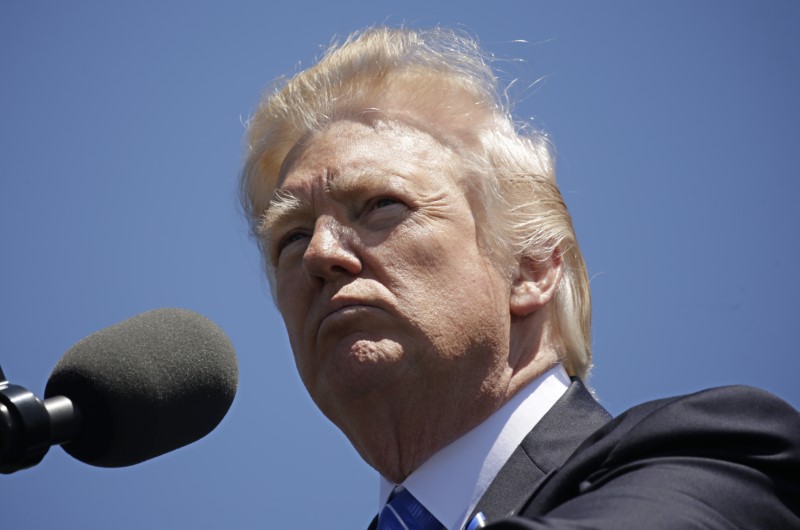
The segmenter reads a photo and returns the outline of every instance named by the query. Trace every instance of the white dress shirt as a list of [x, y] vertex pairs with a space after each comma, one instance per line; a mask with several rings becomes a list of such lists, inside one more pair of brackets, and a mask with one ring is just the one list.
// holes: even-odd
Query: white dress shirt
[[[449, 530], [461, 530], [480, 499], [507, 460], [530, 431], [565, 392], [571, 381], [561, 365], [557, 365], [533, 381], [483, 422], [433, 455], [407, 478], [402, 485]], [[381, 477], [379, 504], [379, 512], [386, 503], [390, 494], [397, 485]]]

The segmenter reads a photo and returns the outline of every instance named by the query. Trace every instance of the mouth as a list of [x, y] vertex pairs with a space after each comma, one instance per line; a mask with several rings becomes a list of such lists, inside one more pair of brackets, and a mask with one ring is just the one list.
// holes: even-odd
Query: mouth
[[329, 303], [324, 306], [321, 312], [322, 316], [319, 321], [318, 328], [324, 325], [330, 324], [339, 320], [345, 321], [355, 317], [364, 317], [368, 313], [380, 308], [378, 304], [373, 301], [359, 298], [345, 297], [338, 297], [334, 296]]
[[340, 314], [344, 314], [368, 308], [373, 308], [375, 307], [364, 302], [354, 301], [335, 304], [326, 311], [322, 319], [322, 321]]

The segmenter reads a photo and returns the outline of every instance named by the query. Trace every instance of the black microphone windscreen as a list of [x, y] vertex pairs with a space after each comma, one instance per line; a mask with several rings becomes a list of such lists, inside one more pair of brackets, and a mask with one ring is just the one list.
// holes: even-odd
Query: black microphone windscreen
[[238, 383], [238, 366], [235, 352], [226, 334], [207, 318], [188, 310], [167, 308], [146, 312], [92, 334], [75, 344], [57, 363], [47, 383], [44, 397], [67, 396], [82, 416], [79, 436], [63, 446], [70, 455], [86, 463], [106, 467], [118, 467], [132, 465], [194, 442], [207, 434], [219, 424], [233, 401]]

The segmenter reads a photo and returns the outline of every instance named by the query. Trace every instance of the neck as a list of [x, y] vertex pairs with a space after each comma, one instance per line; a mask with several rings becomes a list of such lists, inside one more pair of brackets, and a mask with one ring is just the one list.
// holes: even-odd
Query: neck
[[[544, 324], [546, 318], [540, 311], [525, 317], [512, 319], [504, 354], [489, 354], [498, 345], [485, 345], [470, 353], [485, 361], [473, 370], [456, 370], [451, 366], [441, 367], [436, 373], [426, 372], [425, 377], [406, 377], [343, 403], [336, 410], [323, 410], [348, 438], [365, 461], [386, 478], [399, 484], [435, 453], [481, 423], [529, 383], [556, 364], [559, 357]], [[453, 362], [465, 362], [461, 357]]]
[[[476, 384], [480, 391], [470, 398], [455, 392], [447, 392], [446, 397], [438, 396], [436, 402], [425, 396], [410, 402], [404, 399], [402, 408], [385, 401], [366, 400], [358, 412], [347, 415], [354, 420], [344, 423], [336, 422], [365, 461], [389, 481], [399, 484], [438, 451], [481, 423], [529, 383], [556, 364], [550, 356], [535, 356], [524, 366], [506, 366], [498, 373], [492, 374]], [[463, 386], [451, 387], [447, 388], [471, 388]]]
[[401, 408], [394, 403], [370, 401], [362, 410], [347, 415], [353, 420], [338, 425], [351, 441], [364, 460], [386, 478], [398, 484], [439, 450], [480, 423], [504, 403], [502, 396], [483, 390], [471, 398], [451, 393], [445, 400], [440, 396], [434, 401], [421, 396], [417, 399], [403, 401]]

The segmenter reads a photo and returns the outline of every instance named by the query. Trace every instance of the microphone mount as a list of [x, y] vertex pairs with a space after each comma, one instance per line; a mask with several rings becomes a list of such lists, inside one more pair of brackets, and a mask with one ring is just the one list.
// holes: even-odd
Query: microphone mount
[[52, 445], [68, 442], [79, 432], [80, 419], [71, 401], [63, 396], [55, 396], [42, 401], [31, 392], [23, 387], [9, 383], [0, 366], [0, 473], [9, 474], [38, 464]]

